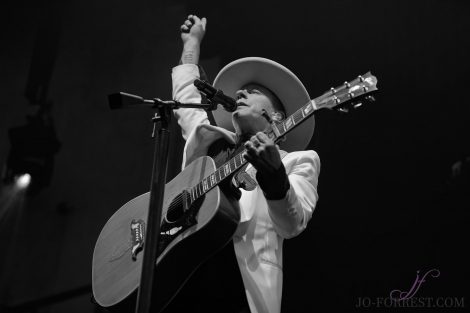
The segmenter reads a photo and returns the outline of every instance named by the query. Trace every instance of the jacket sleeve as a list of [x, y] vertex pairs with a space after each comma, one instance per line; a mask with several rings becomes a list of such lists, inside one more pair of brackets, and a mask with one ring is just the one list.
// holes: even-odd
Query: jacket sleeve
[[290, 187], [285, 197], [279, 200], [267, 200], [269, 210], [269, 214], [278, 234], [285, 238], [291, 238], [296, 236], [302, 232], [306, 227], [318, 200], [317, 187], [320, 168], [320, 160], [318, 154], [312, 150], [306, 151], [294, 152], [297, 156], [296, 160], [291, 164], [286, 164], [286, 169], [288, 176]]
[[[172, 71], [173, 99], [184, 103], [201, 103], [201, 95], [193, 83], [195, 79], [200, 77], [199, 69], [197, 65], [193, 64], [184, 64], [174, 67]], [[198, 124], [208, 124], [210, 123], [206, 112], [203, 109], [187, 108], [174, 109], [174, 113], [182, 130], [182, 135], [185, 140], [187, 140], [191, 133]]]

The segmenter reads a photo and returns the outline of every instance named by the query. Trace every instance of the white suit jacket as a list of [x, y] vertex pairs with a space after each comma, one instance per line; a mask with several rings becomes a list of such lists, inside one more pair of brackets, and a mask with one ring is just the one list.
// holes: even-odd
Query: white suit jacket
[[[282, 247], [284, 238], [291, 238], [297, 235], [305, 229], [315, 207], [318, 198], [317, 191], [317, 184], [320, 168], [320, 161], [316, 152], [311, 150], [288, 153], [282, 160], [290, 182], [290, 188], [283, 200], [267, 200], [259, 186], [251, 191], [242, 190], [242, 195], [239, 201], [241, 213], [241, 220], [233, 239], [235, 252], [245, 288], [247, 299], [252, 313], [259, 313], [263, 312], [278, 313], [281, 308], [282, 284]], [[200, 109], [189, 109], [185, 108], [174, 111], [182, 130], [183, 137], [186, 141], [183, 159], [183, 168], [196, 158], [207, 155], [208, 148], [217, 139], [224, 138], [231, 143], [235, 143], [235, 134], [222, 128], [210, 125], [206, 112]], [[199, 70], [197, 65], [185, 64], [174, 67], [172, 72], [173, 90], [173, 99], [183, 102], [194, 103], [201, 103], [201, 96], [193, 84], [194, 79], [199, 78]]]

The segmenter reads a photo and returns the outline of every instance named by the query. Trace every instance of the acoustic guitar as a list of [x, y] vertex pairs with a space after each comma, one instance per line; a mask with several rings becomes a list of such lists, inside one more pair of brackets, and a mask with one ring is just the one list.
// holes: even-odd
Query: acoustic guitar
[[[169, 303], [196, 269], [201, 264], [230, 241], [239, 223], [240, 211], [237, 202], [225, 196], [217, 185], [242, 168], [246, 163], [243, 150], [217, 169], [211, 157], [206, 156], [197, 159], [190, 164], [178, 175], [165, 186], [158, 257], [155, 262], [158, 281], [153, 291], [156, 296], [151, 310], [158, 313]], [[104, 307], [112, 307], [128, 299], [135, 298], [139, 285], [142, 263], [142, 253], [145, 242], [145, 231], [149, 200], [148, 192], [129, 201], [113, 214], [101, 231], [94, 249], [92, 265], [92, 286], [95, 302]], [[369, 72], [336, 88], [332, 88], [321, 96], [310, 101], [282, 122], [272, 124], [264, 133], [275, 142], [279, 142], [285, 134], [313, 115], [315, 111], [324, 108], [346, 112], [350, 109], [358, 107], [364, 102], [374, 100], [371, 94], [377, 90], [377, 79]]]

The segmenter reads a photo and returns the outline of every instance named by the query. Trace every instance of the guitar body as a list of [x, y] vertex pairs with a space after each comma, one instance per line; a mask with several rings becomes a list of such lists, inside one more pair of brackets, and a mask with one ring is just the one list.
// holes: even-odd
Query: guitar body
[[[227, 198], [217, 186], [207, 192], [203, 198], [196, 201], [186, 211], [181, 202], [181, 193], [195, 185], [216, 169], [214, 161], [209, 157], [201, 157], [193, 162], [171, 181], [166, 184], [163, 205], [160, 242], [158, 256], [156, 263], [156, 278], [153, 291], [155, 298], [152, 304], [152, 311], [159, 312], [165, 307], [181, 288], [198, 266], [230, 241], [238, 225], [240, 218], [240, 212], [237, 200]], [[135, 297], [139, 285], [142, 265], [143, 251], [136, 248], [145, 231], [149, 201], [149, 193], [145, 193], [133, 199], [120, 208], [108, 221], [100, 233], [93, 253], [92, 276], [93, 295], [98, 304], [105, 307], [112, 307], [126, 299]]]

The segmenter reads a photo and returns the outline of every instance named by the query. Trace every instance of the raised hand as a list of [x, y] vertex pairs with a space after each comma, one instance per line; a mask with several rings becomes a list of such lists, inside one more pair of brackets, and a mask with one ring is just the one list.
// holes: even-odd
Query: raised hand
[[204, 36], [206, 28], [207, 20], [206, 18], [199, 19], [196, 15], [189, 15], [183, 24], [180, 28], [181, 32], [181, 37], [183, 44], [183, 50], [180, 64], [198, 64], [199, 60], [201, 42]]
[[207, 19], [204, 17], [201, 19], [195, 15], [188, 15], [188, 16], [184, 23], [180, 26], [181, 32], [181, 38], [184, 44], [189, 42], [197, 44], [200, 44], [205, 34], [206, 29]]

